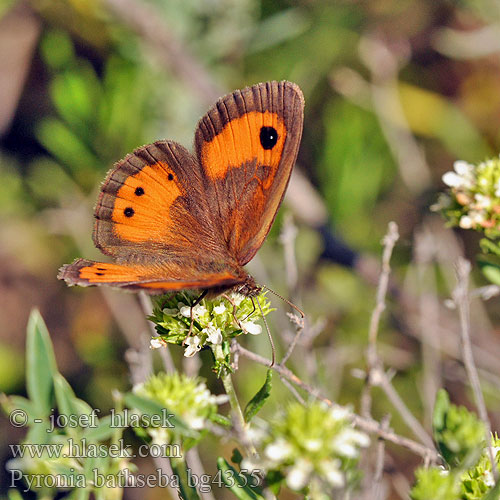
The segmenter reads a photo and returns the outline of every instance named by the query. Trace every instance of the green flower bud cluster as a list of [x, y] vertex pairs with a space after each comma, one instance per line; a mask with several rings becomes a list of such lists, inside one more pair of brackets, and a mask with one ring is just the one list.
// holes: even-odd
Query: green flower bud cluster
[[[461, 469], [447, 469], [443, 467], [419, 468], [416, 472], [416, 482], [410, 493], [411, 500], [435, 500], [483, 500], [495, 484], [488, 449], [484, 448], [480, 457], [475, 466], [465, 471]], [[492, 440], [493, 449], [496, 465], [500, 473], [500, 454], [500, 441], [496, 435]]]
[[360, 476], [356, 466], [360, 448], [368, 446], [370, 441], [367, 435], [354, 429], [351, 423], [349, 410], [339, 407], [332, 408], [321, 402], [314, 402], [306, 407], [298, 403], [292, 403], [280, 417], [265, 431], [253, 436], [263, 450], [261, 458], [254, 464], [251, 459], [245, 459], [241, 465], [246, 469], [265, 468], [270, 475], [281, 475], [289, 488], [307, 495], [311, 498], [320, 499], [330, 499], [332, 490], [352, 486]]
[[[445, 462], [445, 466], [425, 468], [421, 467], [416, 472], [416, 482], [410, 493], [410, 499], [415, 500], [468, 500], [479, 500], [484, 499], [495, 483], [488, 449], [485, 445], [485, 426], [474, 413], [470, 412], [464, 407], [459, 407], [450, 403], [448, 394], [444, 390], [440, 390], [437, 395], [433, 418], [434, 438]], [[496, 467], [499, 468], [500, 450], [500, 441], [496, 435], [492, 439], [492, 444]]]
[[[199, 431], [205, 428], [206, 422], [217, 418], [217, 405], [227, 402], [227, 395], [216, 396], [211, 393], [202, 379], [197, 377], [193, 378], [183, 374], [175, 373], [168, 374], [162, 372], [151, 376], [146, 382], [134, 386], [133, 393], [156, 402], [180, 419], [193, 430]], [[172, 428], [165, 426], [146, 428], [146, 433], [151, 437], [154, 444], [167, 444], [171, 442], [174, 434], [179, 433], [180, 429]]]
[[[184, 292], [174, 295], [161, 297], [157, 299], [152, 316], [148, 319], [154, 322], [159, 336], [151, 338], [151, 348], [160, 348], [167, 343], [182, 344], [186, 347], [184, 355], [189, 358], [194, 355], [205, 346], [219, 345], [243, 333], [257, 335], [262, 332], [262, 326], [255, 322], [262, 316], [261, 311], [266, 315], [271, 311], [270, 303], [267, 299], [264, 292], [252, 299], [236, 293], [231, 293], [211, 299], [205, 299], [195, 306], [196, 297], [188, 292]], [[191, 335], [189, 332], [191, 325], [191, 313], [193, 320]]]

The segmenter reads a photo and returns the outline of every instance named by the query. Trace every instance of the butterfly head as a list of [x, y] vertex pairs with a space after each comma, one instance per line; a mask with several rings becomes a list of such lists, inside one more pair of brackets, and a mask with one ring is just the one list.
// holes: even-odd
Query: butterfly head
[[263, 288], [256, 284], [255, 280], [251, 275], [247, 275], [244, 282], [234, 287], [234, 291], [238, 293], [247, 297], [255, 297], [260, 294]]

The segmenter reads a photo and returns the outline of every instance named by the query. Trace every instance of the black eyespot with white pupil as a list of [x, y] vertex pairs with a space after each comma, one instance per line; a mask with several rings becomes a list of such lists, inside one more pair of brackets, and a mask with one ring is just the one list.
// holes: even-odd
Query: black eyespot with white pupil
[[124, 209], [124, 215], [127, 217], [132, 217], [134, 214], [135, 213], [133, 208], [132, 207], [128, 207]]
[[145, 192], [143, 188], [141, 187], [137, 187], [135, 190], [135, 195], [140, 196], [144, 195]]
[[266, 126], [265, 126], [260, 129], [260, 141], [262, 146], [265, 150], [269, 150], [273, 148], [276, 144], [278, 140], [278, 134], [275, 128]]

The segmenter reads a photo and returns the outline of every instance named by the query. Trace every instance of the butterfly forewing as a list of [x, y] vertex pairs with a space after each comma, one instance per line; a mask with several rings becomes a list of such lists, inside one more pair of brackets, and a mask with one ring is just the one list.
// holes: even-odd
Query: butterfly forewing
[[199, 122], [195, 135], [196, 152], [205, 174], [204, 182], [208, 197], [221, 227], [230, 252], [242, 266], [246, 264], [261, 246], [270, 228], [285, 192], [297, 154], [303, 127], [303, 96], [298, 86], [289, 82], [267, 82], [235, 92], [220, 99]]

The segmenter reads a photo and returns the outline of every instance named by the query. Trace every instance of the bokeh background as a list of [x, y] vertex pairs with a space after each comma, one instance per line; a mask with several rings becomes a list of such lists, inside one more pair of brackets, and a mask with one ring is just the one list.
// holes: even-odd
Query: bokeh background
[[[0, 392], [24, 394], [24, 332], [31, 307], [40, 307], [55, 346], [58, 365], [78, 395], [105, 413], [111, 407], [110, 391], [131, 389], [126, 355], [149, 331], [136, 296], [92, 289], [70, 289], [56, 278], [58, 268], [76, 257], [99, 258], [91, 240], [93, 207], [99, 186], [110, 166], [137, 146], [167, 137], [190, 147], [197, 120], [220, 95], [261, 81], [287, 79], [300, 84], [306, 99], [304, 134], [297, 165], [299, 173], [269, 236], [250, 269], [260, 282], [291, 298], [305, 310], [311, 327], [290, 361], [290, 367], [322, 389], [328, 397], [357, 409], [363, 381], [356, 377], [363, 366], [369, 320], [373, 308], [381, 240], [391, 219], [397, 222], [401, 236], [393, 260], [394, 271], [389, 308], [380, 332], [380, 351], [386, 365], [394, 369], [393, 383], [415, 416], [428, 428], [436, 387], [447, 387], [454, 401], [473, 407], [459, 355], [456, 313], [442, 305], [455, 285], [453, 262], [463, 253], [474, 260], [478, 238], [445, 228], [444, 221], [430, 209], [443, 185], [440, 177], [459, 159], [476, 162], [498, 154], [500, 143], [500, 5], [495, 1], [372, 0], [368, 1], [287, 0], [1, 0], [0, 13]], [[472, 314], [476, 358], [494, 430], [500, 422], [498, 298], [485, 303], [474, 301]], [[391, 498], [404, 498], [419, 459], [403, 449], [389, 446], [384, 475]], [[243, 362], [235, 378], [243, 400], [252, 396], [263, 381], [265, 369]], [[281, 353], [294, 332], [286, 317], [284, 304], [273, 298], [277, 311], [269, 318]], [[394, 412], [390, 425], [402, 435], [413, 436], [383, 394], [374, 399], [374, 417]], [[231, 452], [209, 441], [201, 449], [207, 471], [215, 471], [214, 456]], [[292, 395], [277, 381], [272, 400], [263, 411], [270, 415]], [[2, 465], [9, 457], [5, 444], [23, 439], [6, 425], [0, 439]], [[129, 491], [124, 498], [165, 498], [164, 491]], [[248, 339], [249, 348], [270, 356], [266, 337]], [[204, 362], [200, 369], [214, 392], [222, 390]], [[173, 355], [181, 367], [183, 350], [172, 348]], [[475, 284], [487, 283], [476, 270]], [[146, 459], [139, 467], [152, 468]]]

